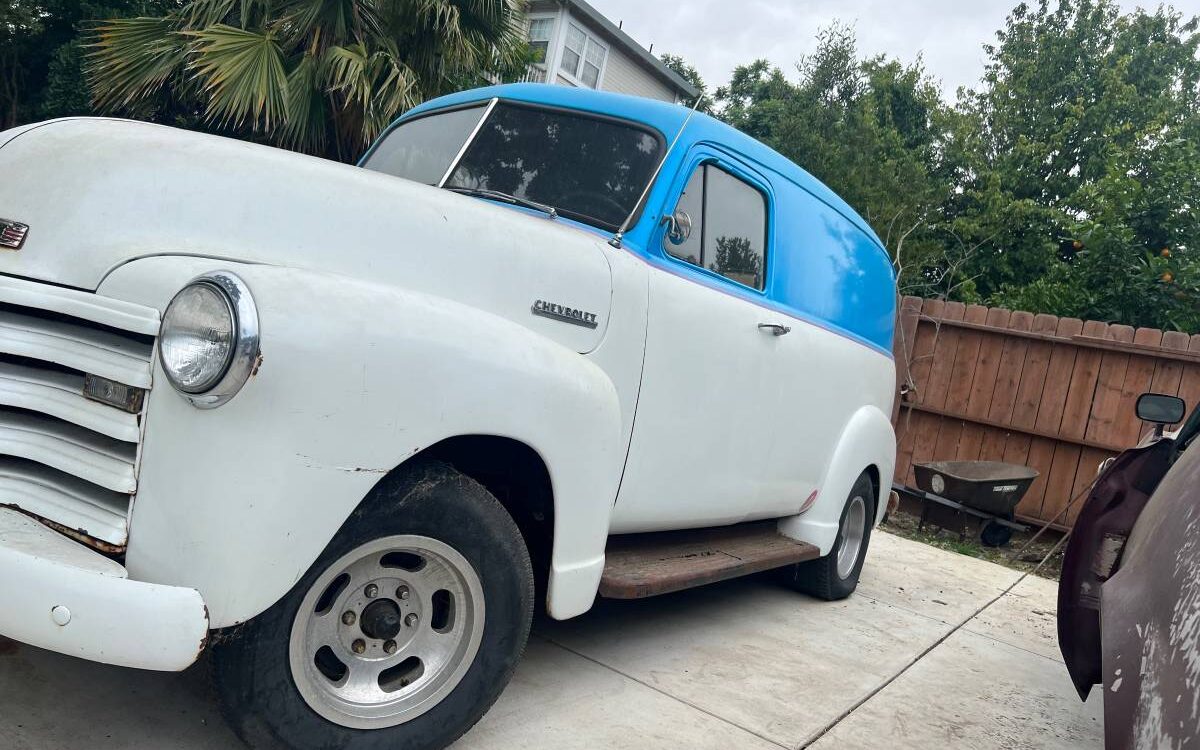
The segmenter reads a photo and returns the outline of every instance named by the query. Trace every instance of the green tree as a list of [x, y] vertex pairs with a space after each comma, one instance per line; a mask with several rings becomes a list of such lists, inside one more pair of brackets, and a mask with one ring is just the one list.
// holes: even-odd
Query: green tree
[[51, 117], [92, 113], [81, 72], [81, 56], [78, 39], [81, 26], [92, 19], [165, 12], [181, 2], [168, 0], [9, 0], [0, 5], [0, 130], [23, 123]]
[[767, 143], [826, 183], [865, 217], [893, 253], [899, 253], [904, 271], [900, 284], [909, 293], [936, 294], [957, 283], [959, 293], [965, 293], [956, 271], [960, 254], [944, 212], [954, 193], [954, 176], [958, 167], [948, 159], [944, 141], [956, 115], [942, 102], [936, 84], [928, 77], [920, 60], [908, 65], [881, 57], [864, 59], [858, 55], [854, 32], [841, 23], [821, 31], [816, 50], [797, 64], [798, 81], [792, 83], [781, 70], [762, 60], [735, 69], [729, 84], [717, 90], [721, 116], [732, 125]]
[[[699, 96], [686, 99], [682, 101], [688, 108], [695, 107], [698, 111], [711, 114], [713, 110], [712, 101], [708, 93], [706, 85], [698, 70], [687, 62], [680, 56], [664, 52], [660, 57], [661, 61], [669, 68], [695, 87], [699, 92]], [[695, 106], [698, 98], [700, 101], [699, 106]]]
[[162, 16], [112, 20], [98, 25], [90, 37], [89, 79], [95, 104], [105, 111], [128, 113], [156, 99], [199, 113], [207, 127], [243, 134], [279, 146], [343, 160], [354, 160], [395, 116], [425, 98], [479, 84], [526, 62], [523, 0], [192, 0]]
[[981, 90], [968, 94], [960, 112], [977, 127], [974, 146], [963, 150], [971, 159], [954, 206], [957, 230], [965, 237], [992, 239], [969, 263], [980, 289], [992, 302], [1044, 312], [1193, 331], [1200, 330], [1200, 293], [1195, 243], [1200, 232], [1200, 69], [1198, 23], [1168, 8], [1122, 14], [1113, 0], [1044, 0], [1035, 6], [1018, 5], [993, 46], [986, 47], [990, 60]]

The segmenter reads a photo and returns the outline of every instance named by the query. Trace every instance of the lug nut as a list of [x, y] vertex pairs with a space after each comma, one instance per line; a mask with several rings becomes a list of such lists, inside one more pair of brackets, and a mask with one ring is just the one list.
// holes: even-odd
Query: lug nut
[[365, 587], [364, 594], [369, 598], [375, 598], [378, 594], [378, 586], [374, 584], [369, 584]]
[[348, 626], [354, 624], [356, 620], [356, 614], [352, 611], [347, 611], [343, 613], [341, 619], [342, 623]]
[[357, 654], [363, 654], [366, 649], [366, 645], [364, 639], [356, 639], [352, 644], [352, 650]]
[[396, 596], [401, 600], [405, 600], [409, 598], [410, 594], [409, 587], [402, 585], [397, 588], [396, 592]]
[[404, 621], [406, 625], [410, 627], [414, 627], [417, 623], [419, 619], [417, 613], [410, 613], [406, 616]]
[[390, 655], [394, 654], [397, 650], [397, 643], [393, 640], [387, 640], [384, 644], [383, 648], [386, 654]]

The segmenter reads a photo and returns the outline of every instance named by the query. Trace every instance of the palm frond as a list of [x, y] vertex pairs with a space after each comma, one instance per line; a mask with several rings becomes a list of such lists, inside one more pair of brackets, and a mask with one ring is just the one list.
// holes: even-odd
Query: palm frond
[[324, 152], [327, 146], [329, 121], [328, 100], [323, 83], [324, 75], [322, 61], [313, 55], [305, 54], [293, 70], [287, 76], [287, 120], [281, 128], [280, 141], [286, 147], [305, 152], [316, 154]]
[[270, 130], [286, 117], [288, 83], [283, 62], [283, 53], [273, 32], [257, 32], [218, 24], [199, 31], [184, 32], [194, 39], [189, 69], [201, 79], [201, 89], [207, 97], [206, 118], [225, 126], [249, 126], [254, 129]]
[[363, 43], [332, 47], [327, 52], [328, 62], [326, 84], [329, 91], [339, 95], [347, 107], [354, 110], [359, 119], [358, 132], [353, 135], [360, 145], [367, 145], [381, 132], [393, 118], [419, 101], [413, 72], [402, 62], [393, 44], [384, 42], [378, 50], [370, 51]]
[[92, 90], [93, 103], [102, 111], [113, 111], [129, 107], [148, 97], [183, 69], [187, 58], [188, 40], [177, 31], [178, 21], [170, 16], [161, 18], [131, 18], [110, 20], [97, 24], [86, 35], [86, 74]]

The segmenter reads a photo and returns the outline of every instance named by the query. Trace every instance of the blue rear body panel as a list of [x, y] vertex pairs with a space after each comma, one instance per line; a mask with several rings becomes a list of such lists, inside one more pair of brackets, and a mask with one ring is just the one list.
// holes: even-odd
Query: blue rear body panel
[[[650, 264], [705, 285], [813, 323], [891, 356], [896, 302], [895, 276], [888, 254], [872, 229], [851, 207], [816, 178], [766, 145], [703, 113], [693, 114], [684, 106], [636, 97], [547, 84], [511, 84], [470, 90], [431, 100], [409, 111], [392, 126], [435, 110], [494, 98], [581, 111], [629, 120], [657, 130], [669, 145], [680, 135], [649, 195], [640, 220], [627, 231], [622, 245]], [[663, 215], [671, 210], [690, 173], [696, 151], [719, 152], [745, 172], [753, 175], [771, 203], [765, 289], [761, 292], [671, 257], [662, 249]]]

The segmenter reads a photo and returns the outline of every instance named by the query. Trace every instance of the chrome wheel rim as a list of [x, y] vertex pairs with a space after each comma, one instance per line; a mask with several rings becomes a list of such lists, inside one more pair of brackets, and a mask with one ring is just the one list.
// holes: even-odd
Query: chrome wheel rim
[[430, 710], [457, 686], [478, 653], [485, 621], [484, 599], [480, 579], [467, 559], [444, 542], [423, 536], [401, 535], [377, 539], [356, 548], [329, 566], [306, 593], [293, 622], [289, 644], [289, 661], [294, 682], [308, 705], [322, 717], [345, 727], [372, 729], [402, 724]]
[[866, 527], [866, 504], [863, 497], [856, 495], [849, 501], [847, 513], [840, 532], [840, 544], [837, 556], [837, 573], [840, 579], [845, 579], [849, 577], [857, 562], [861, 551]]

